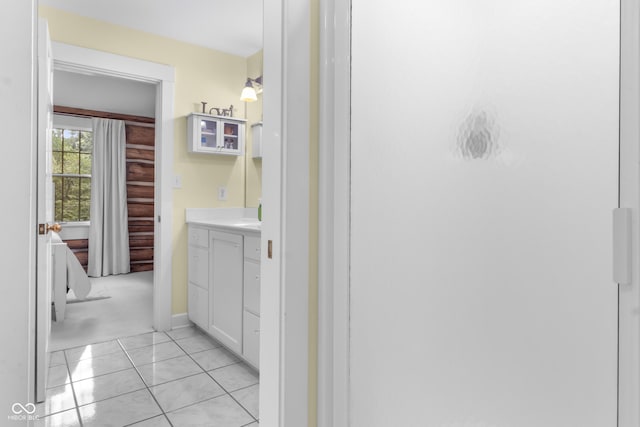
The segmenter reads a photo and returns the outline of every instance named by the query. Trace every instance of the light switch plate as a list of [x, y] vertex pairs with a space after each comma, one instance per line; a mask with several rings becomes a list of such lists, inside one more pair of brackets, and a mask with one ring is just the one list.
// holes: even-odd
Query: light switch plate
[[173, 188], [176, 189], [182, 188], [182, 180], [180, 175], [174, 175], [174, 179]]
[[218, 187], [218, 200], [222, 201], [226, 201], [227, 199], [227, 191], [226, 187], [222, 186], [224, 187]]

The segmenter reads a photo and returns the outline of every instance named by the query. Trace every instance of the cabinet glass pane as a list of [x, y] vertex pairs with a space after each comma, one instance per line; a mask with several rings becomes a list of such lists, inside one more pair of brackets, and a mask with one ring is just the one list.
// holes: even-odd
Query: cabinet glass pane
[[239, 125], [232, 123], [224, 123], [224, 148], [238, 150], [238, 133]]
[[216, 140], [217, 138], [217, 122], [204, 119], [202, 119], [200, 124], [201, 130], [201, 138], [200, 143], [201, 147], [212, 148], [216, 148], [217, 144]]
[[238, 136], [238, 124], [230, 123], [225, 123], [224, 126], [224, 132], [225, 136]]
[[224, 141], [224, 148], [237, 150], [238, 148], [238, 141], [237, 137], [233, 137], [227, 136], [225, 134]]

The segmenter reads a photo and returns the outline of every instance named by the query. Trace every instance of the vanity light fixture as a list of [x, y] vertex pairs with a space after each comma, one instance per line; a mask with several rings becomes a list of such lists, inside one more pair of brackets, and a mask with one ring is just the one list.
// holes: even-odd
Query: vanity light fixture
[[262, 75], [254, 79], [248, 77], [246, 83], [242, 91], [241, 95], [240, 100], [246, 102], [252, 102], [257, 100], [257, 93], [254, 87], [254, 83], [258, 88], [258, 93], [262, 92]]

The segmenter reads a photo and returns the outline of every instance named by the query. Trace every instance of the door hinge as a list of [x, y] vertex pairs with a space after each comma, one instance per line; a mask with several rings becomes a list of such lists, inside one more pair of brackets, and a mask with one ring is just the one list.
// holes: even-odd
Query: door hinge
[[268, 259], [272, 259], [272, 240], [268, 240], [267, 255]]
[[158, 222], [159, 224], [161, 221], [161, 217], [159, 214], [157, 218]]

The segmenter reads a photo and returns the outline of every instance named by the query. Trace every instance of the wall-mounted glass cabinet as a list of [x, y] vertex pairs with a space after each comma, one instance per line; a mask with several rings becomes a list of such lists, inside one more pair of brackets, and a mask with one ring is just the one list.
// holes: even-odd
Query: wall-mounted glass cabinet
[[246, 123], [245, 119], [209, 115], [205, 114], [192, 113], [188, 117], [188, 146], [189, 152], [211, 154], [236, 155], [242, 155], [244, 151], [245, 129]]

